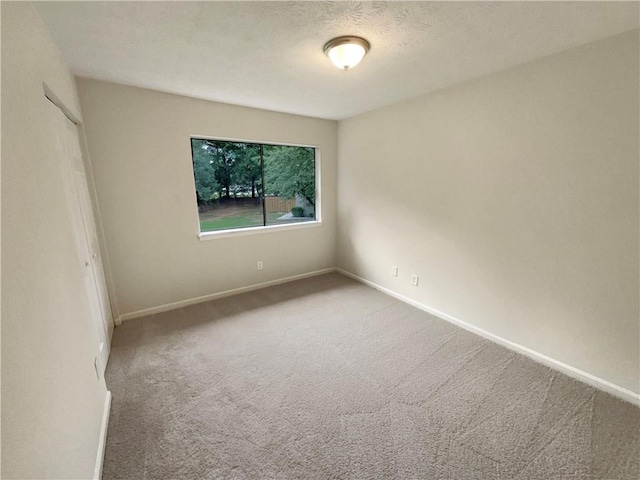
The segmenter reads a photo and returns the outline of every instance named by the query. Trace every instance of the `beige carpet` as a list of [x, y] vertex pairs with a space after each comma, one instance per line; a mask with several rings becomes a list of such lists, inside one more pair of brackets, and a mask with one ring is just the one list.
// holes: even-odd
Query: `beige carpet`
[[127, 322], [116, 330], [106, 379], [113, 398], [104, 469], [105, 479], [339, 479], [638, 479], [640, 474], [640, 409], [625, 403], [338, 274], [329, 274]]

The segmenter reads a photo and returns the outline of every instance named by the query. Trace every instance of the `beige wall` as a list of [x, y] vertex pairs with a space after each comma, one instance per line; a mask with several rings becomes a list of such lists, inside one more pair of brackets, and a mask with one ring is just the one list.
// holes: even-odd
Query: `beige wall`
[[[336, 145], [337, 123], [333, 122], [216, 103], [88, 79], [77, 79], [86, 127], [86, 134], [110, 262], [110, 269], [121, 314], [127, 314], [184, 300], [334, 266], [336, 243], [335, 199]], [[196, 135], [321, 146], [322, 226], [282, 231], [274, 231], [203, 241], [198, 240], [198, 221], [189, 135]], [[257, 260], [264, 261], [264, 270], [256, 271]]]
[[[344, 269], [440, 311], [632, 391], [639, 392], [640, 335], [639, 326], [639, 97], [638, 30], [483, 77], [427, 96], [339, 122], [338, 173], [338, 265]], [[398, 279], [389, 276], [392, 264], [401, 267]], [[410, 274], [420, 275], [419, 287], [410, 286]]]
[[44, 81], [75, 117], [80, 118], [80, 109], [74, 82], [44, 26], [29, 3], [2, 2], [2, 89], [1, 93], [2, 115], [2, 323], [1, 327], [2, 349], [2, 478], [89, 478], [93, 476], [106, 391], [104, 379], [97, 379], [93, 364], [97, 349], [97, 339], [84, 291], [82, 269], [75, 247], [72, 225], [67, 212], [61, 170], [55, 161], [54, 139], [50, 132], [43, 87]]

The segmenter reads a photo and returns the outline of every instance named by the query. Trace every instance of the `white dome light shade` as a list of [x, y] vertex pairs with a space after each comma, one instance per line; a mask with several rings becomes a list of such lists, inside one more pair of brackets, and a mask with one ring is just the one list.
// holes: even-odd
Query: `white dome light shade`
[[370, 46], [366, 40], [359, 37], [349, 36], [343, 36], [331, 40], [324, 45], [324, 52], [329, 58], [335, 66], [343, 70], [347, 70], [359, 64], [362, 59], [369, 50]]

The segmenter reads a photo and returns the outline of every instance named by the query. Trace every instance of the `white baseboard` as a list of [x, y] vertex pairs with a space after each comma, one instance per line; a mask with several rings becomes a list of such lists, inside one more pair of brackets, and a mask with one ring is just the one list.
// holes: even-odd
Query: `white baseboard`
[[633, 404], [640, 406], [640, 395], [622, 387], [559, 361], [540, 353], [470, 324], [452, 316], [423, 304], [344, 270], [338, 268], [335, 270], [342, 274], [378, 290], [435, 316], [458, 326], [518, 353], [522, 354], [535, 361], [565, 374], [600, 390], [604, 391]]
[[116, 325], [121, 325], [123, 321], [126, 321], [172, 310], [188, 306], [213, 300], [243, 293], [285, 283], [328, 273], [335, 272], [337, 269], [332, 267], [324, 269], [260, 283], [216, 293], [184, 300], [141, 310], [121, 315], [116, 321]]
[[94, 472], [93, 480], [100, 480], [102, 476], [103, 465], [105, 453], [109, 420], [111, 403], [111, 392], [107, 390], [105, 398], [102, 422], [101, 427], [100, 436], [96, 461]]
[[376, 289], [415, 307], [512, 350], [571, 377], [636, 405], [640, 406], [640, 395], [629, 390], [545, 355], [494, 334], [433, 308], [342, 269], [338, 268], [327, 268], [321, 270], [292, 276], [203, 296], [184, 300], [121, 315], [116, 320], [116, 325], [120, 325], [125, 321], [230, 296], [248, 292], [271, 286], [333, 272], [337, 272]]

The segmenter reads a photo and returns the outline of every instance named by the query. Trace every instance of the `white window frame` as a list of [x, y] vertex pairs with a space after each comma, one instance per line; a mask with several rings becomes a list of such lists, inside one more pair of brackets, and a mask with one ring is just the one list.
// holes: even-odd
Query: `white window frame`
[[191, 156], [191, 168], [193, 174], [193, 153], [191, 149], [191, 140], [195, 139], [257, 144], [262, 145], [285, 146], [313, 148], [315, 160], [314, 168], [315, 184], [315, 196], [316, 200], [315, 209], [315, 220], [289, 224], [247, 227], [205, 232], [200, 231], [200, 221], [196, 196], [195, 173], [193, 176], [193, 185], [194, 201], [196, 209], [196, 220], [197, 236], [200, 241], [205, 241], [231, 237], [250, 235], [311, 228], [316, 228], [322, 226], [322, 204], [321, 171], [321, 149], [319, 145], [301, 144], [295, 143], [253, 140], [214, 136], [202, 135], [190, 135], [189, 139]]

